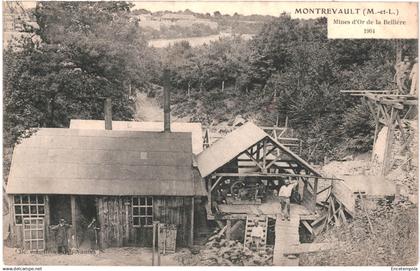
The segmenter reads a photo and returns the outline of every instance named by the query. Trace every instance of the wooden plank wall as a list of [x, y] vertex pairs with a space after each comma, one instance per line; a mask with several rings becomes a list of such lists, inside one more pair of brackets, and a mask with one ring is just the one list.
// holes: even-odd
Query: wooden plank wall
[[[152, 228], [148, 227], [133, 227], [133, 223], [131, 203], [131, 197], [98, 197], [97, 201], [98, 217], [101, 228], [100, 237], [101, 243], [104, 248], [109, 247], [127, 246], [131, 245], [140, 246], [151, 246], [152, 242]], [[153, 197], [153, 219], [165, 223], [176, 224], [178, 229], [177, 232], [177, 246], [186, 246], [190, 240], [191, 224], [191, 197]], [[127, 209], [125, 202], [130, 204]], [[128, 215], [125, 213], [128, 209]]]
[[101, 228], [100, 233], [100, 243], [103, 248], [123, 246], [123, 239], [126, 227], [125, 226], [128, 222], [126, 221], [125, 210], [123, 203], [124, 197], [98, 197], [97, 200], [98, 220]]
[[191, 197], [162, 197], [158, 198], [154, 198], [154, 218], [162, 223], [174, 224], [177, 225], [177, 246], [187, 246], [190, 240], [191, 222], [191, 210], [192, 206]]

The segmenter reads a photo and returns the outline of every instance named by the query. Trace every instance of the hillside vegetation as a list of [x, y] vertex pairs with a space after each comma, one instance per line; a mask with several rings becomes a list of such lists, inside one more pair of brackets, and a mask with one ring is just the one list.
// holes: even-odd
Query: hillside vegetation
[[[397, 42], [390, 40], [327, 40], [327, 28], [325, 19], [311, 20], [299, 20], [283, 15], [266, 23], [261, 31], [251, 41], [244, 41], [238, 38], [226, 38], [198, 48], [193, 48], [186, 42], [180, 43], [162, 52], [163, 56], [162, 65], [171, 71], [171, 85], [175, 94], [176, 113], [183, 115], [191, 114], [194, 120], [201, 121], [206, 125], [228, 120], [240, 113], [246, 118], [257, 119], [260, 124], [273, 125], [277, 118], [284, 120], [287, 116], [290, 123], [304, 141], [304, 156], [311, 161], [321, 161], [324, 156], [332, 158], [343, 155], [347, 152], [365, 152], [371, 148], [374, 123], [367, 107], [362, 104], [360, 99], [339, 93], [344, 89], [394, 89], [393, 77], [397, 51]], [[416, 40], [403, 41], [403, 55], [408, 55], [413, 59], [417, 55]]]
[[34, 12], [38, 27], [33, 30], [33, 38], [24, 38], [7, 48], [5, 53], [4, 94], [4, 110], [5, 144], [10, 148], [30, 127], [67, 127], [71, 118], [103, 118], [103, 97], [112, 96], [114, 105], [114, 118], [120, 120], [132, 120], [134, 116], [132, 93], [136, 89], [147, 89], [152, 84], [164, 85], [161, 78], [164, 69], [168, 69], [170, 74], [169, 86], [172, 90], [173, 112], [180, 117], [189, 117], [206, 125], [230, 122], [239, 114], [260, 124], [271, 125], [288, 117], [289, 123], [304, 142], [303, 156], [310, 161], [321, 161], [325, 156], [332, 158], [343, 155], [347, 152], [363, 152], [371, 149], [373, 121], [368, 111], [358, 98], [340, 94], [340, 89], [394, 89], [393, 77], [398, 44], [402, 49], [402, 55], [412, 58], [417, 55], [417, 42], [413, 40], [328, 40], [326, 19], [308, 20], [291, 19], [289, 15], [283, 14], [276, 18], [268, 16], [226, 16], [219, 13], [194, 15], [201, 20], [210, 17], [221, 25], [230, 23], [240, 25], [242, 21], [258, 21], [261, 25], [253, 39], [246, 41], [235, 36], [218, 40], [202, 46], [192, 47], [186, 42], [178, 43], [168, 48], [154, 49], [147, 46], [147, 38], [136, 22], [132, 20], [131, 5], [123, 2], [96, 3], [84, 2], [39, 2]]

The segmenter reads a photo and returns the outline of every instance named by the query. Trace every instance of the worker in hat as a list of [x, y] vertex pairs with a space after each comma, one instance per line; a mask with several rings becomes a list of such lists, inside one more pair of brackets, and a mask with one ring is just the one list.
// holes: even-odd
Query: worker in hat
[[254, 222], [254, 226], [251, 231], [251, 246], [254, 245], [257, 251], [260, 249], [260, 245], [263, 237], [264, 235], [264, 229], [259, 223], [257, 219]]
[[409, 78], [411, 81], [410, 95], [412, 95], [416, 96], [418, 91], [418, 59], [416, 56], [415, 61], [411, 70], [410, 76]]
[[408, 56], [405, 56], [403, 61], [402, 61], [398, 63], [394, 66], [396, 72], [394, 76], [394, 80], [397, 85], [398, 89], [398, 93], [396, 94], [407, 94], [408, 90], [408, 82], [411, 64]]
[[278, 195], [280, 200], [281, 208], [282, 219], [284, 222], [285, 218], [290, 221], [290, 197], [293, 189], [297, 186], [298, 182], [297, 181], [293, 182], [292, 183], [289, 179], [285, 179], [285, 183], [280, 189]]
[[97, 222], [96, 218], [92, 218], [92, 220], [88, 226], [87, 225], [88, 230], [91, 248], [92, 251], [97, 252], [99, 251], [99, 247], [98, 232], [100, 229], [100, 228]]
[[68, 246], [67, 229], [71, 227], [71, 225], [67, 224], [64, 218], [61, 218], [58, 225], [50, 226], [48, 227], [52, 230], [56, 231], [56, 243], [59, 255], [60, 254], [67, 254], [69, 253]]

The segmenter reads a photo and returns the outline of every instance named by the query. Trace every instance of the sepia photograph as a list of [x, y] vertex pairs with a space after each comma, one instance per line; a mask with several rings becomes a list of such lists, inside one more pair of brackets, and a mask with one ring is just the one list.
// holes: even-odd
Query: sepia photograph
[[2, 125], [3, 138], [2, 270], [20, 270], [26, 266], [46, 268], [53, 266], [215, 266], [371, 266], [417, 268], [418, 260], [418, 2], [385, 2], [173, 1], [2, 1], [3, 40]]

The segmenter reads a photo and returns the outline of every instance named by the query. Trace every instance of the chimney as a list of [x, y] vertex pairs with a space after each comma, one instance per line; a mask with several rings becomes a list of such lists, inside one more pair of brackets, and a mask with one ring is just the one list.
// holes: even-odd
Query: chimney
[[112, 99], [110, 98], [106, 98], [105, 100], [104, 107], [104, 111], [105, 125], [105, 129], [108, 130], [112, 130]]
[[168, 132], [169, 133], [171, 131], [170, 126], [170, 99], [169, 80], [169, 72], [166, 68], [163, 72], [163, 85], [164, 105], [164, 132]]

